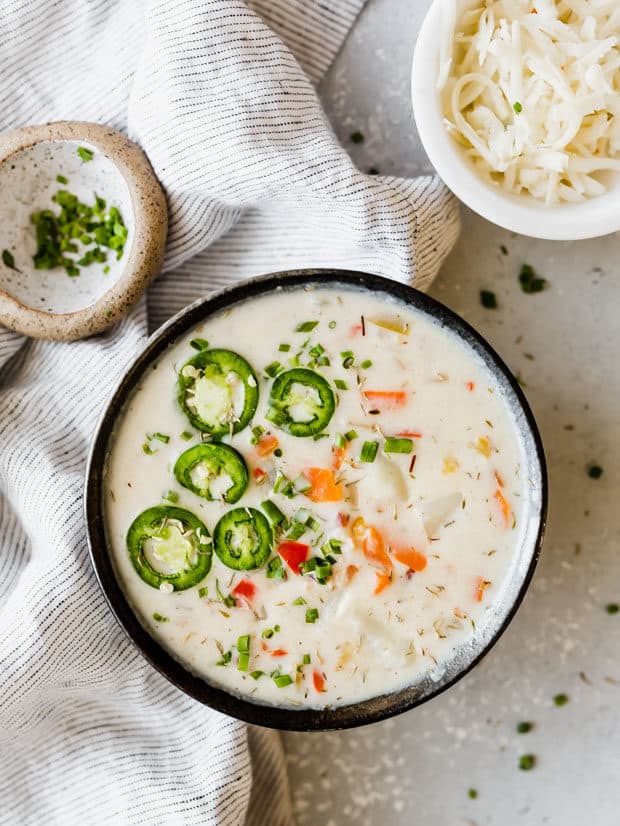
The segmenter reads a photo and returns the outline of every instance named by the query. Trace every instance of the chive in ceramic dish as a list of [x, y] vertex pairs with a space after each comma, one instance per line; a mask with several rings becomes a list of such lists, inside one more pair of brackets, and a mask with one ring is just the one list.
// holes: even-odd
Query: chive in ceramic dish
[[371, 723], [410, 709], [449, 687], [479, 661], [503, 632], [524, 596], [539, 554], [546, 517], [547, 490], [544, 456], [535, 422], [518, 385], [499, 357], [468, 324], [442, 305], [418, 291], [371, 274], [342, 271], [298, 271], [271, 275], [237, 284], [187, 308], [156, 333], [125, 374], [100, 420], [89, 459], [86, 488], [86, 515], [92, 562], [113, 614], [144, 657], [169, 680], [200, 702], [251, 723], [292, 730], [344, 728]]

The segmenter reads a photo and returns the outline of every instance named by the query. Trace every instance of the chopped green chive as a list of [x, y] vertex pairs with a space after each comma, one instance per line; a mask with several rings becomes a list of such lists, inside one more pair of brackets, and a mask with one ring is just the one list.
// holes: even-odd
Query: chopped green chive
[[86, 147], [81, 146], [77, 148], [77, 153], [83, 162], [87, 162], [92, 161], [94, 156], [94, 152]]
[[476, 789], [472, 788], [471, 787], [468, 791], [468, 797], [473, 800], [477, 798], [478, 797], [478, 793]]
[[370, 360], [365, 360], [361, 362], [361, 368], [366, 369], [370, 368], [372, 366], [373, 362]]
[[531, 754], [526, 754], [519, 757], [519, 769], [525, 771], [531, 770], [535, 767], [536, 763], [536, 759], [535, 755]]
[[590, 465], [587, 470], [589, 478], [595, 479], [599, 479], [603, 473], [603, 468], [598, 465]]
[[144, 442], [142, 446], [142, 449], [145, 454], [151, 456], [149, 455], [154, 455], [157, 451], [153, 450], [148, 442]]
[[314, 608], [306, 609], [305, 619], [306, 623], [315, 623], [319, 616], [318, 609]]
[[7, 249], [2, 250], [2, 260], [5, 266], [13, 270], [17, 271], [13, 254]]
[[104, 274], [109, 274], [110, 270], [110, 266], [109, 265], [105, 265], [107, 266], [104, 266], [103, 271]]
[[257, 680], [265, 674], [265, 672], [260, 670], [257, 670], [250, 672], [250, 677], [256, 681]]
[[189, 441], [193, 438], [193, 434], [188, 431], [184, 431], [180, 434], [180, 438], [184, 440], [185, 441]]
[[69, 182], [68, 177], [67, 179], [64, 175], [58, 174], [56, 177], [56, 181], [61, 184], [66, 186]]
[[482, 289], [484, 290], [480, 290], [480, 301], [483, 307], [487, 309], [496, 309], [498, 306], [497, 298], [495, 293], [491, 291]]
[[307, 321], [301, 323], [295, 328], [295, 332], [310, 332], [315, 329], [319, 322], [317, 321]]
[[216, 664], [218, 666], [227, 666], [230, 662], [232, 658], [232, 651], [223, 652], [221, 658]]
[[357, 438], [358, 438], [358, 433], [354, 430], [353, 429], [348, 431], [344, 434], [347, 441], [348, 442], [350, 442]]
[[154, 613], [153, 614], [153, 619], [158, 622], [168, 622], [169, 618], [160, 614], [156, 612]]
[[347, 369], [354, 365], [354, 355], [352, 351], [343, 351], [340, 353], [342, 360], [342, 364], [343, 368]]
[[228, 607], [235, 607], [237, 603], [236, 604], [236, 599], [232, 594], [224, 595], [219, 585], [219, 581], [220, 580], [216, 579], [216, 591], [218, 599], [225, 605]]
[[265, 430], [262, 426], [258, 425], [252, 428], [252, 433], [251, 444], [258, 444], [259, 441], [262, 435], [264, 434]]
[[274, 684], [279, 688], [287, 687], [293, 683], [293, 679], [289, 675], [285, 674], [278, 674], [273, 677]]
[[272, 638], [274, 634], [274, 630], [270, 628], [269, 628], [262, 630], [261, 637], [264, 639], [268, 639]]
[[249, 670], [249, 652], [241, 652], [238, 657], [237, 666], [237, 670], [245, 672]]
[[239, 636], [237, 643], [237, 649], [239, 653], [248, 653], [250, 649], [250, 634]]
[[611, 604], [607, 604], [605, 609], [608, 614], [613, 615], [617, 614], [620, 610], [620, 606], [616, 603], [609, 603]]
[[179, 500], [179, 495], [176, 491], [172, 490], [167, 490], [164, 494], [162, 498], [167, 501], [173, 503], [177, 503]]
[[294, 600], [292, 604], [296, 606], [306, 605], [308, 603], [307, 602], [303, 597], [299, 596]]
[[160, 433], [161, 432], [157, 432], [146, 436], [150, 440], [154, 439], [166, 444], [170, 441], [170, 437], [168, 435]]
[[374, 441], [367, 441], [363, 443], [360, 455], [360, 461], [370, 463], [374, 462], [377, 454], [378, 448], [378, 442]]
[[194, 349], [198, 351], [206, 350], [209, 346], [209, 342], [203, 338], [195, 338], [190, 341], [190, 346]]
[[356, 131], [352, 133], [351, 132], [350, 138], [351, 142], [355, 144], [360, 144], [364, 142], [364, 136], [362, 132], [360, 131]]
[[513, 108], [516, 114], [520, 114], [522, 111], [522, 104], [518, 101], [517, 101], [513, 104]]
[[303, 664], [305, 665], [309, 665], [311, 662], [311, 658], [310, 654], [307, 654], [307, 653], [303, 655]]
[[335, 378], [334, 383], [337, 388], [341, 390], [347, 390], [348, 388], [347, 382], [341, 379], [336, 379]]
[[274, 361], [265, 367], [265, 372], [269, 377], [274, 378], [281, 372], [285, 370], [285, 367], [278, 361]]
[[384, 448], [384, 453], [397, 453], [408, 454], [412, 452], [413, 448], [413, 442], [411, 438], [387, 437], [385, 441]]
[[288, 525], [288, 520], [286, 516], [272, 500], [267, 499], [260, 504], [262, 508], [271, 523], [275, 526], [281, 528], [286, 528]]
[[347, 441], [343, 435], [339, 434], [334, 434], [334, 444], [337, 448], [342, 449], [346, 447]]
[[287, 577], [286, 571], [283, 566], [281, 558], [278, 556], [274, 556], [269, 562], [267, 566], [266, 577], [270, 579], [278, 579], [285, 580]]
[[331, 321], [330, 321], [328, 325], [329, 329], [335, 329], [337, 325], [337, 322], [333, 320]]
[[530, 732], [533, 727], [533, 723], [528, 721], [522, 721], [517, 724], [516, 729], [517, 733], [521, 734], [525, 734]]
[[199, 598], [203, 598], [208, 596], [208, 588], [209, 587], [206, 586], [199, 588], [198, 593]]
[[281, 352], [289, 352], [290, 350], [290, 344], [286, 343], [281, 343], [277, 349]]
[[527, 294], [531, 294], [540, 292], [544, 290], [548, 287], [548, 283], [546, 279], [538, 275], [532, 266], [528, 264], [523, 264], [519, 274], [519, 281], [522, 291]]
[[553, 701], [556, 707], [561, 707], [565, 705], [570, 701], [568, 695], [564, 693], [561, 693], [554, 696]]

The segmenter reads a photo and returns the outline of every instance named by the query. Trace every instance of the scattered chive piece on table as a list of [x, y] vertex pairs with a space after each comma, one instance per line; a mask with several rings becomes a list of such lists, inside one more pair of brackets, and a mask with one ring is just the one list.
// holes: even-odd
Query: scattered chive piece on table
[[517, 733], [521, 734], [525, 734], [530, 732], [533, 727], [533, 723], [526, 721], [522, 721], [517, 724], [516, 729]]
[[311, 609], [307, 609], [305, 617], [306, 617], [306, 623], [314, 623], [318, 619], [319, 615], [318, 609], [314, 608], [309, 608]]
[[286, 352], [290, 351], [290, 344], [286, 343], [281, 343], [277, 349], [281, 352]]
[[347, 390], [348, 388], [347, 382], [341, 379], [336, 379], [335, 378], [334, 383], [337, 388], [341, 390]]
[[473, 800], [477, 798], [478, 797], [478, 793], [476, 789], [472, 788], [471, 787], [468, 791], [468, 797]]
[[59, 173], [56, 177], [56, 181], [61, 184], [66, 185], [69, 183], [69, 180], [64, 176], [60, 174]]
[[532, 266], [528, 264], [523, 264], [519, 274], [519, 281], [522, 291], [527, 294], [532, 294], [540, 292], [544, 290], [548, 287], [548, 283], [546, 279], [538, 275]]
[[260, 670], [256, 670], [250, 673], [250, 677], [255, 680], [257, 680], [266, 673]]
[[356, 132], [351, 133], [350, 138], [351, 142], [355, 144], [360, 144], [364, 142], [364, 137], [363, 133], [359, 131], [354, 131]]
[[603, 473], [603, 468], [598, 465], [590, 465], [587, 470], [589, 478], [595, 479], [599, 479]]
[[369, 463], [374, 462], [377, 454], [378, 448], [378, 442], [367, 441], [363, 444], [360, 456], [360, 461]]
[[295, 605], [303, 605], [307, 604], [307, 602], [301, 595], [294, 600], [292, 604]]
[[515, 113], [520, 114], [522, 111], [522, 104], [518, 101], [517, 101], [513, 104], [513, 108], [515, 112]]
[[413, 448], [413, 441], [409, 438], [387, 437], [384, 446], [384, 453], [399, 453], [408, 454], [412, 452]]
[[153, 619], [158, 622], [168, 622], [169, 618], [160, 614], [156, 612], [154, 613], [153, 614]]
[[303, 663], [304, 665], [308, 665], [311, 663], [311, 659], [310, 654], [307, 654], [307, 653], [303, 655]]
[[560, 707], [564, 706], [569, 702], [569, 698], [567, 694], [563, 693], [558, 693], [560, 694], [555, 695], [553, 699], [555, 706]]
[[5, 266], [13, 270], [18, 271], [16, 265], [15, 267], [15, 262], [13, 254], [7, 249], [2, 250], [2, 260]]
[[292, 678], [288, 675], [284, 674], [278, 674], [273, 677], [274, 682], [277, 687], [282, 688], [292, 684], [293, 682]]
[[354, 439], [358, 438], [358, 433], [354, 430], [348, 430], [344, 435], [347, 442], [353, 441]]
[[483, 307], [487, 309], [496, 309], [498, 306], [497, 298], [495, 293], [491, 291], [482, 289], [484, 290], [480, 290], [480, 301]]
[[620, 609], [620, 605], [617, 603], [610, 603], [608, 604], [607, 604], [605, 609], [608, 614], [613, 615], [619, 613]]
[[519, 757], [519, 769], [525, 771], [531, 770], [535, 767], [536, 763], [536, 759], [535, 755], [531, 754], [526, 754]]
[[149, 440], [154, 439], [166, 444], [170, 441], [170, 437], [168, 435], [156, 432], [147, 437]]
[[301, 323], [295, 328], [295, 332], [310, 332], [315, 329], [319, 322], [317, 321], [307, 321]]
[[87, 162], [92, 161], [94, 156], [94, 152], [86, 147], [80, 146], [77, 150], [78, 155], [83, 162]]
[[508, 255], [508, 249], [504, 244], [500, 245], [500, 250], [503, 255], [506, 256]]

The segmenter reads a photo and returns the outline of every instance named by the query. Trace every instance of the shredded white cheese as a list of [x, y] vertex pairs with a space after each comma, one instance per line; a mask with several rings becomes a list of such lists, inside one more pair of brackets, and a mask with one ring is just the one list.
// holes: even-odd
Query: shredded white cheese
[[517, 194], [526, 192], [549, 205], [565, 202], [575, 203], [605, 192], [604, 172], [620, 170], [620, 2], [613, 0], [443, 0], [439, 82], [446, 126], [480, 173], [509, 192]]

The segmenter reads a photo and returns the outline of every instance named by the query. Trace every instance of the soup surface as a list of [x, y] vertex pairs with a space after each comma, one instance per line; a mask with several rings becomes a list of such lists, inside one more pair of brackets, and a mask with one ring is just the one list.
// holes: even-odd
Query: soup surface
[[494, 605], [500, 601], [524, 533], [529, 503], [523, 453], [513, 416], [485, 364], [456, 337], [425, 314], [353, 289], [298, 289], [249, 300], [211, 318], [177, 342], [147, 371], [119, 419], [106, 468], [105, 505], [108, 539], [117, 573], [130, 603], [149, 632], [190, 670], [226, 690], [263, 703], [306, 708], [345, 704], [400, 689], [429, 674], [437, 675], [481, 634]]

